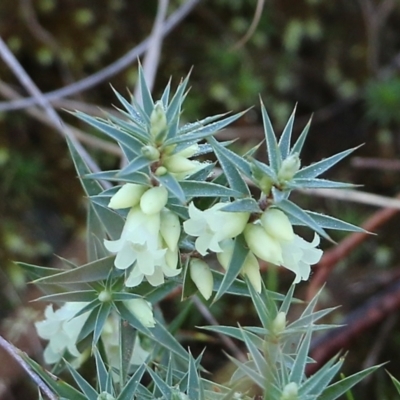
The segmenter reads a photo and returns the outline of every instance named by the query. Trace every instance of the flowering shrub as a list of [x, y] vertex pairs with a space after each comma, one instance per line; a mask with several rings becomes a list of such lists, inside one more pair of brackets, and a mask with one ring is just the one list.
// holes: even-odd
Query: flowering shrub
[[[300, 155], [308, 132], [308, 124], [292, 147], [291, 142], [294, 113], [290, 118], [278, 141], [264, 106], [262, 108], [268, 164], [258, 161], [254, 156], [258, 146], [241, 156], [229, 150], [229, 143], [218, 142], [212, 135], [240, 117], [242, 113], [226, 117], [218, 115], [185, 125], [179, 124], [188, 79], [184, 80], [172, 96], [169, 83], [159, 101], [153, 101], [140, 70], [139, 77], [141, 98], [128, 100], [116, 93], [123, 107], [120, 118], [110, 115], [103, 119], [76, 112], [76, 116], [118, 143], [128, 163], [119, 170], [92, 173], [72, 144], [68, 143], [79, 176], [88, 199], [88, 264], [75, 266], [65, 260], [66, 268], [62, 271], [20, 263], [46, 291], [45, 301], [64, 304], [56, 312], [51, 304], [46, 310], [44, 320], [36, 324], [39, 336], [49, 341], [45, 353], [45, 363], [68, 369], [77, 384], [77, 388], [53, 379], [33, 361], [25, 356], [26, 361], [58, 397], [80, 399], [255, 399], [250, 389], [255, 385], [265, 398], [276, 400], [313, 399], [335, 399], [376, 368], [371, 368], [331, 384], [343, 361], [335, 358], [310, 378], [305, 375], [311, 336], [320, 327], [315, 323], [330, 311], [314, 311], [318, 296], [313, 299], [297, 320], [290, 323], [286, 320], [296, 284], [309, 278], [311, 269], [321, 258], [320, 237], [329, 239], [326, 229], [363, 231], [357, 227], [329, 216], [302, 209], [289, 199], [293, 190], [302, 188], [337, 188], [352, 186], [318, 177], [354, 150], [350, 149], [309, 166], [301, 167]], [[218, 301], [225, 293], [251, 298], [260, 321], [260, 327], [232, 327], [215, 325], [202, 328], [243, 341], [249, 358], [244, 362], [228, 356], [237, 368], [228, 383], [220, 386], [201, 376], [201, 354], [197, 359], [174, 337], [156, 304], [179, 288], [184, 298], [199, 292], [206, 300]], [[286, 295], [266, 290], [259, 260], [293, 271], [294, 283]], [[97, 369], [96, 386], [92, 387], [70, 362], [75, 358], [87, 357], [93, 354]], [[295, 233], [297, 226], [306, 226], [315, 232], [311, 244]], [[104, 190], [103, 181], [115, 182], [116, 186]], [[218, 259], [221, 269], [214, 268], [209, 260]], [[217, 159], [216, 163], [206, 160], [209, 152]], [[222, 172], [218, 175], [213, 174], [217, 162]]]

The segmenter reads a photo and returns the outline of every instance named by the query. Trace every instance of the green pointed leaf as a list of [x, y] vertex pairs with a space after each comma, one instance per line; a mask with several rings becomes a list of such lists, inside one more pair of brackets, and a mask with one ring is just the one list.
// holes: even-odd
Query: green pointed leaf
[[97, 260], [103, 258], [107, 256], [104, 247], [102, 243], [105, 238], [105, 233], [104, 228], [102, 224], [94, 210], [92, 204], [89, 203], [87, 215], [87, 221], [86, 250], [87, 258], [89, 262]]
[[303, 210], [291, 201], [287, 200], [283, 200], [275, 205], [289, 216], [292, 216], [299, 220], [307, 226], [311, 228], [324, 238], [331, 240], [328, 234], [315, 222], [313, 218], [312, 218]]
[[35, 283], [55, 284], [66, 283], [73, 283], [94, 282], [105, 279], [107, 278], [114, 265], [113, 266], [114, 257], [107, 257], [102, 259], [94, 261], [77, 268], [70, 270], [65, 271], [46, 277], [41, 278], [35, 281]]
[[[131, 143], [127, 143], [127, 141], [117, 143], [121, 146], [122, 145], [130, 149], [134, 154], [138, 155], [144, 143], [147, 143], [149, 139], [145, 124], [140, 119], [140, 123], [136, 117], [132, 117], [132, 112], [128, 113], [118, 108], [117, 109], [120, 113], [128, 119], [128, 121], [117, 117], [111, 114], [108, 114], [108, 119], [112, 122], [112, 126], [128, 135], [131, 139], [128, 141]], [[128, 102], [125, 103], [129, 104]]]
[[293, 301], [293, 296], [296, 285], [294, 284], [292, 284], [289, 289], [279, 309], [279, 312], [283, 312], [287, 315], [289, 311], [291, 305]]
[[189, 399], [193, 400], [197, 399], [202, 400], [201, 393], [201, 388], [200, 381], [195, 361], [192, 355], [190, 353], [189, 358], [189, 365], [187, 385], [186, 394], [188, 395]]
[[132, 394], [134, 393], [138, 393], [138, 388], [141, 381], [144, 373], [146, 370], [146, 364], [141, 364], [137, 370], [135, 372], [130, 378], [126, 385], [122, 388], [121, 392], [118, 397], [117, 400], [132, 400]]
[[263, 163], [258, 161], [259, 160], [252, 159], [251, 162], [254, 166], [258, 168], [258, 170], [266, 175], [273, 181], [277, 181], [277, 175], [273, 169], [269, 166]]
[[155, 342], [159, 344], [164, 348], [173, 353], [177, 355], [185, 361], [188, 362], [188, 353], [177, 340], [165, 327], [162, 321], [157, 320], [157, 324], [152, 330], [152, 332]]
[[290, 372], [289, 379], [290, 382], [294, 382], [299, 386], [303, 380], [305, 372], [305, 368], [308, 361], [308, 355], [310, 347], [312, 332], [311, 326], [310, 327], [297, 350], [293, 365]]
[[382, 365], [373, 366], [350, 376], [334, 384], [329, 386], [322, 394], [319, 398], [319, 400], [334, 400], [338, 398], [345, 393], [359, 382], [382, 366], [384, 364], [380, 364]]
[[17, 265], [30, 275], [28, 276], [32, 279], [38, 279], [48, 277], [56, 274], [60, 272], [60, 268], [56, 268], [44, 267], [35, 265], [21, 262], [15, 262], [16, 266]]
[[175, 138], [168, 139], [165, 143], [166, 146], [169, 145], [192, 141], [198, 141], [202, 139], [206, 138], [214, 134], [226, 126], [230, 124], [242, 116], [245, 112], [242, 112], [226, 118], [220, 121], [209, 124], [208, 125], [197, 130], [197, 131], [174, 137]]
[[125, 167], [117, 174], [118, 179], [120, 177], [127, 179], [131, 177], [129, 176], [135, 176], [133, 174], [149, 166], [153, 163], [153, 161], [142, 155], [140, 155], [134, 159]]
[[[106, 120], [100, 118], [92, 117], [79, 111], [74, 113], [75, 116], [88, 124], [104, 134], [108, 137], [114, 140], [119, 143], [122, 143], [129, 148], [133, 149], [137, 149], [139, 144], [138, 139], [143, 142], [147, 139], [132, 126], [126, 125], [130, 127], [130, 134], [121, 130], [118, 126], [113, 124]], [[136, 138], [132, 136], [133, 131], [136, 137]], [[112, 118], [116, 121], [119, 121], [115, 118]]]
[[143, 107], [145, 112], [150, 116], [154, 108], [154, 103], [149, 89], [145, 80], [145, 77], [144, 72], [140, 63], [139, 64], [139, 68], [138, 72], [139, 80], [139, 85]]
[[304, 144], [308, 134], [311, 123], [312, 118], [310, 118], [308, 122], [304, 128], [302, 132], [294, 145], [291, 150], [290, 155], [296, 154], [300, 155]]
[[80, 155], [71, 141], [66, 137], [67, 142], [70, 152], [72, 158], [79, 178], [83, 188], [87, 195], [88, 196], [96, 195], [102, 192], [102, 187], [98, 182], [94, 181], [83, 180], [82, 177], [92, 172], [88, 167]]
[[122, 318], [126, 320], [131, 326], [150, 338], [153, 338], [153, 327], [151, 331], [140, 322], [128, 309], [122, 302], [116, 302], [118, 303], [114, 303], [114, 305], [116, 309], [119, 313], [121, 317]]
[[76, 302], [89, 302], [93, 300], [93, 299], [97, 297], [97, 292], [93, 290], [85, 290], [87, 291], [80, 290], [82, 291], [74, 291], [63, 293], [57, 293], [49, 295], [42, 296], [34, 300], [37, 301], [44, 301], [56, 303], [60, 302], [61, 303], [78, 301]]
[[107, 207], [102, 206], [93, 202], [91, 203], [96, 214], [99, 219], [104, 227], [104, 228], [111, 240], [115, 240], [119, 239], [125, 223], [125, 221], [120, 214], [112, 210]]
[[[271, 317], [271, 315], [270, 317], [271, 311], [276, 311], [274, 310], [269, 310], [266, 303], [267, 303], [261, 296], [254, 288], [247, 278], [246, 277], [246, 281], [252, 300], [252, 302], [256, 310], [258, 316], [264, 329], [269, 329]], [[273, 313], [276, 314], [276, 312]]]
[[227, 270], [223, 279], [214, 298], [213, 302], [215, 302], [221, 298], [227, 291], [239, 274], [246, 258], [249, 252], [243, 234], [241, 234], [235, 238], [233, 252], [232, 257]]
[[49, 373], [40, 365], [28, 357], [30, 356], [23, 352], [19, 352], [19, 354], [22, 358], [29, 366], [34, 372], [37, 375], [42, 379], [49, 388], [61, 398], [79, 400], [88, 400], [83, 394], [73, 387], [61, 379], [59, 378], [55, 381], [54, 376]]
[[284, 160], [289, 156], [290, 152], [290, 145], [293, 127], [297, 105], [294, 108], [292, 113], [286, 125], [280, 138], [279, 143], [278, 145], [281, 153], [282, 159]]
[[161, 176], [154, 176], [155, 179], [160, 183], [166, 187], [170, 194], [184, 204], [186, 203], [186, 197], [181, 185], [172, 174], [168, 173], [165, 174]]
[[188, 133], [191, 132], [197, 131], [197, 130], [206, 126], [213, 122], [214, 122], [222, 118], [228, 114], [229, 113], [221, 113], [223, 114], [219, 114], [207, 117], [199, 121], [197, 121], [193, 123], [188, 123], [182, 126], [179, 130], [179, 135], [183, 135]]
[[126, 324], [125, 321], [121, 319], [119, 325], [119, 358], [120, 364], [119, 369], [120, 381], [123, 385], [127, 380], [133, 352], [136, 339], [137, 333], [136, 329], [129, 324]]
[[307, 178], [296, 178], [291, 181], [286, 183], [285, 186], [292, 189], [297, 189], [297, 188], [301, 189], [316, 188], [333, 188], [337, 189], [350, 188], [354, 188], [358, 186], [350, 183], [340, 182], [333, 181], [329, 180], [314, 178], [311, 179]]
[[171, 83], [171, 78], [170, 78], [165, 88], [161, 97], [161, 100], [163, 105], [165, 109], [168, 107], [170, 93]]
[[282, 161], [282, 157], [277, 143], [276, 136], [264, 104], [261, 101], [261, 107], [263, 123], [266, 142], [267, 151], [269, 163], [272, 169], [277, 172], [280, 169]]
[[99, 391], [100, 393], [105, 391], [114, 393], [114, 391], [113, 387], [108, 385], [112, 385], [112, 380], [110, 383], [109, 380], [109, 375], [108, 373], [104, 362], [99, 351], [98, 350], [96, 346], [92, 349], [95, 359], [96, 371], [97, 383], [99, 387]]
[[299, 389], [299, 396], [308, 394], [316, 396], [317, 399], [321, 394], [340, 370], [343, 364], [344, 358], [337, 362], [334, 362], [337, 360], [337, 356], [335, 356], [324, 365], [313, 375], [308, 378]]
[[[310, 216], [314, 221], [318, 225], [322, 228], [327, 229], [346, 231], [353, 232], [357, 232], [370, 233], [362, 228], [327, 215], [322, 214], [306, 210], [306, 214]], [[306, 226], [306, 224], [298, 219], [290, 216], [289, 220], [290, 219], [293, 224]]]
[[260, 351], [250, 339], [249, 335], [250, 334], [242, 329], [242, 332], [245, 345], [251, 356], [251, 358], [254, 362], [256, 367], [257, 367], [258, 372], [265, 377], [268, 375], [268, 371], [269, 367], [266, 361], [264, 356], [262, 355]]
[[66, 362], [66, 365], [69, 371], [73, 378], [87, 398], [87, 400], [97, 400], [98, 396], [98, 394], [94, 389], [68, 362]]
[[147, 371], [150, 375], [152, 380], [155, 384], [159, 390], [162, 395], [162, 398], [169, 399], [173, 398], [172, 397], [172, 391], [170, 387], [161, 379], [159, 375], [150, 368], [147, 368]]
[[[265, 381], [265, 377], [259, 374], [252, 368], [251, 368], [247, 365], [245, 365], [250, 363], [243, 363], [228, 355], [227, 356], [232, 363], [235, 364], [242, 373], [249, 378], [260, 387], [263, 388], [266, 382]], [[272, 397], [272, 393], [271, 391], [267, 394], [271, 395], [271, 398], [276, 398], [278, 399], [280, 397]], [[278, 395], [279, 391], [275, 394]]]
[[260, 213], [262, 212], [260, 208], [259, 207], [258, 202], [256, 201], [252, 198], [242, 198], [244, 199], [239, 199], [234, 201], [228, 205], [222, 208], [221, 207], [221, 211], [232, 212], [241, 212], [256, 213]]
[[210, 182], [204, 182], [184, 180], [179, 183], [184, 192], [187, 197], [236, 197], [241, 195], [241, 193], [237, 191], [227, 187], [217, 184]]
[[99, 308], [95, 325], [93, 337], [92, 346], [96, 345], [100, 337], [107, 319], [110, 314], [112, 307], [111, 303], [102, 303], [100, 307]]
[[[243, 178], [241, 176], [237, 168], [240, 168], [239, 164], [235, 162], [234, 158], [228, 158], [224, 152], [222, 146], [217, 147], [213, 144], [214, 150], [215, 153], [227, 179], [231, 188], [245, 195], [249, 195], [250, 193], [249, 189]], [[248, 171], [250, 171], [250, 168], [245, 160], [242, 159], [242, 166], [246, 164], [246, 169], [248, 166]], [[215, 139], [213, 138], [208, 140], [213, 143], [216, 143]], [[241, 157], [236, 155], [238, 159]], [[229, 152], [233, 154], [235, 153]]]
[[328, 158], [315, 163], [308, 166], [300, 170], [296, 173], [294, 177], [295, 179], [302, 178], [315, 178], [323, 173], [332, 167], [344, 158], [359, 148], [361, 146], [357, 146], [334, 155]]
[[386, 371], [387, 373], [390, 377], [392, 381], [392, 382], [396, 389], [399, 395], [400, 393], [400, 381], [398, 380], [392, 375], [387, 371]]

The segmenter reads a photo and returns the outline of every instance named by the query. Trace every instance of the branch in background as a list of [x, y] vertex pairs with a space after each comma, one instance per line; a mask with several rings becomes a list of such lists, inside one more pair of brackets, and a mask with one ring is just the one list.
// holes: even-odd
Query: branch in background
[[58, 398], [47, 386], [37, 374], [33, 371], [31, 369], [28, 365], [19, 354], [19, 352], [12, 344], [7, 341], [0, 335], [0, 346], [25, 370], [36, 384], [47, 397], [51, 400], [57, 400]]
[[[47, 99], [43, 95], [36, 85], [29, 76], [1, 38], [0, 39], [0, 55], [1, 57], [28, 92], [32, 95], [45, 111], [50, 121], [59, 134], [71, 140], [75, 147], [90, 169], [94, 172], [101, 171], [96, 163], [68, 128], [63, 125], [61, 120], [56, 112]], [[111, 187], [109, 182], [104, 181], [102, 184], [104, 188]]]
[[[152, 42], [147, 38], [116, 61], [100, 71], [88, 77], [63, 88], [43, 94], [43, 98], [49, 101], [55, 100], [64, 97], [70, 96], [89, 89], [110, 78], [129, 66], [132, 62], [136, 62], [137, 58], [143, 54]], [[201, 0], [188, 0], [166, 20], [162, 27], [162, 36], [165, 36], [187, 16], [197, 4]], [[39, 100], [35, 96], [11, 102], [0, 102], [0, 111], [15, 110], [41, 104]]]

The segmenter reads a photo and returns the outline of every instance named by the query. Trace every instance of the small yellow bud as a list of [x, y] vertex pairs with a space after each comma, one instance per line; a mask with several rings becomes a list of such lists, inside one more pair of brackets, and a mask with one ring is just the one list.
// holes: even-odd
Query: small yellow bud
[[106, 290], [104, 290], [100, 292], [98, 296], [98, 300], [101, 302], [110, 302], [112, 300], [112, 296], [110, 292]]
[[141, 152], [143, 155], [144, 156], [150, 160], [154, 161], [159, 160], [160, 156], [160, 153], [158, 149], [153, 146], [147, 145], [148, 146], [144, 146], [141, 150]]
[[271, 331], [274, 335], [274, 336], [278, 336], [283, 333], [286, 327], [286, 315], [283, 311], [279, 312], [275, 318], [272, 322]]
[[297, 400], [298, 398], [298, 386], [295, 382], [291, 382], [285, 386], [281, 395], [280, 400]]
[[194, 257], [190, 262], [190, 276], [192, 280], [195, 284], [202, 295], [207, 301], [211, 297], [213, 288], [213, 276], [211, 271], [207, 264], [203, 261]]
[[168, 200], [168, 193], [167, 189], [163, 186], [157, 186], [159, 187], [154, 187], [146, 191], [142, 196], [140, 200], [140, 207], [143, 213], [148, 215], [153, 214], [159, 213], [163, 209], [166, 204]]
[[142, 194], [149, 188], [143, 185], [128, 183], [126, 183], [112, 196], [108, 205], [109, 208], [116, 209], [130, 208], [136, 206], [140, 201]]
[[150, 135], [158, 141], [166, 134], [167, 126], [167, 121], [165, 112], [164, 107], [161, 101], [157, 101], [155, 105], [150, 117]]
[[301, 164], [300, 158], [299, 158], [298, 154], [293, 154], [288, 157], [284, 160], [283, 161], [278, 173], [278, 179], [281, 181], [287, 181], [291, 180], [296, 173], [297, 173], [300, 168]]
[[260, 219], [262, 225], [266, 232], [275, 239], [279, 241], [290, 241], [294, 239], [294, 234], [292, 226], [288, 218], [285, 213], [280, 210], [274, 208], [270, 208], [263, 213]]
[[156, 169], [155, 174], [157, 176], [161, 176], [165, 175], [168, 171], [164, 166], [160, 166]]
[[163, 162], [164, 167], [166, 167], [169, 172], [176, 173], [186, 173], [188, 174], [198, 168], [198, 162], [189, 160], [189, 159], [178, 154], [175, 154], [165, 159], [164, 164]]
[[255, 290], [259, 293], [261, 293], [262, 287], [261, 282], [262, 282], [258, 260], [251, 251], [247, 256], [241, 271], [242, 275], [247, 277]]
[[178, 155], [185, 158], [189, 158], [191, 157], [199, 151], [199, 145], [197, 144], [193, 144], [183, 150], [176, 153], [176, 155]]

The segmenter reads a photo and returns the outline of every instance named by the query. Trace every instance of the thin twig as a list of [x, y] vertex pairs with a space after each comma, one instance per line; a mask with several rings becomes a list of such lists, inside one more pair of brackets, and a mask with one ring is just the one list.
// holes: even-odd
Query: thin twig
[[[161, 49], [161, 45], [163, 38], [163, 34], [162, 30], [168, 7], [168, 0], [159, 0], [157, 13], [151, 34], [149, 38], [150, 43], [144, 57], [143, 63], [142, 63], [145, 81], [151, 93], [154, 84], [155, 78], [159, 63]], [[140, 86], [138, 83], [135, 89], [134, 95], [138, 102], [141, 97]]]
[[247, 42], [251, 37], [254, 33], [259, 23], [262, 13], [263, 7], [264, 9], [265, 0], [258, 0], [256, 8], [252, 22], [249, 28], [243, 37], [237, 42], [235, 44], [231, 49], [233, 51], [237, 50], [245, 44], [247, 43]]
[[[106, 152], [120, 157], [122, 153], [121, 149], [116, 145], [110, 142], [96, 137], [92, 135], [88, 134], [73, 126], [68, 124], [64, 124], [66, 128], [70, 129], [70, 130], [79, 141], [88, 145], [92, 148], [101, 150]], [[51, 122], [46, 114], [37, 107], [32, 107], [25, 110], [27, 114], [35, 118], [48, 126], [53, 127], [53, 123]], [[22, 97], [17, 93], [7, 84], [0, 80], [0, 94], [6, 98], [13, 99], [17, 99]], [[67, 104], [71, 105], [75, 103], [83, 104], [85, 103], [73, 102], [69, 103], [67, 102], [63, 105]], [[75, 109], [75, 107], [66, 107], [71, 109]], [[96, 109], [100, 115], [100, 111], [96, 107]]]
[[[26, 72], [2, 39], [0, 36], [0, 56], [13, 72], [20, 82], [31, 95], [35, 97], [37, 102], [45, 111], [54, 128], [64, 137], [68, 137], [71, 141], [80, 155], [86, 163], [90, 169], [94, 172], [100, 171], [99, 167], [89, 154], [88, 154], [84, 148], [74, 136], [70, 130], [63, 125], [61, 120], [56, 112], [47, 99], [43, 95], [31, 78]], [[106, 188], [111, 187], [110, 183], [102, 180], [101, 184]]]
[[[123, 56], [102, 70], [88, 77], [60, 89], [43, 94], [43, 97], [48, 101], [50, 101], [75, 94], [89, 89], [110, 78], [129, 66], [132, 62], [136, 62], [137, 58], [145, 52], [151, 42], [148, 37], [146, 39], [129, 51]], [[183, 20], [186, 16], [197, 4], [201, 0], [188, 0], [168, 18], [162, 28], [162, 35], [165, 36]], [[15, 110], [36, 105], [41, 103], [35, 96], [11, 102], [0, 102], [0, 111]]]
[[[229, 337], [220, 333], [217, 333], [220, 339], [224, 344], [232, 353], [236, 358], [242, 362], [248, 361], [246, 357]], [[195, 305], [204, 318], [211, 324], [215, 326], [219, 326], [220, 325], [213, 315], [212, 315], [207, 307], [199, 300], [197, 296], [192, 296], [192, 300]]]
[[0, 335], [0, 346], [26, 371], [31, 378], [47, 397], [51, 400], [57, 400], [58, 398], [43, 381], [30, 367], [23, 359], [19, 354], [19, 351], [10, 343], [6, 340]]

